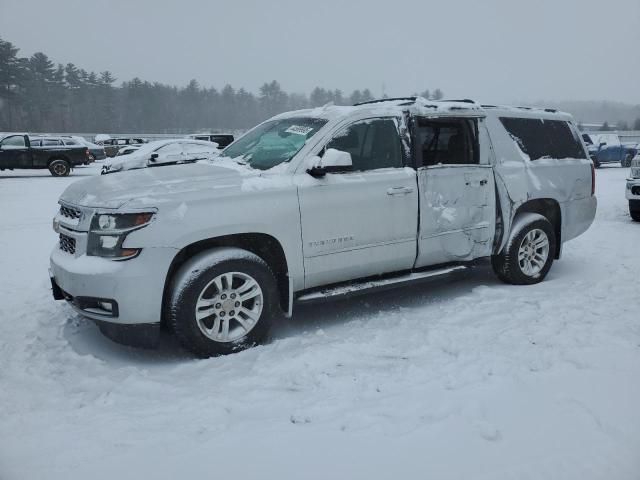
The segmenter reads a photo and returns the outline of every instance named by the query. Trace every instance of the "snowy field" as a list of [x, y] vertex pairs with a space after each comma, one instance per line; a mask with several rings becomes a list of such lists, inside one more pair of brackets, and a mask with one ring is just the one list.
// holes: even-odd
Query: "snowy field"
[[587, 233], [565, 245], [564, 255], [540, 286], [504, 286], [487, 269], [477, 269], [467, 279], [439, 286], [422, 286], [298, 309], [294, 319], [277, 326], [270, 344], [227, 357], [198, 361], [183, 353], [170, 336], [163, 339], [159, 351], [142, 351], [114, 345], [63, 303], [52, 301], [47, 273], [49, 251], [57, 240], [51, 226], [59, 193], [78, 177], [97, 173], [99, 166], [76, 169], [71, 178], [53, 178], [45, 171], [0, 172], [0, 480], [236, 478], [241, 479], [577, 479], [638, 480], [640, 474], [640, 225], [629, 220], [624, 193], [626, 170], [615, 167], [597, 170], [599, 208], [595, 223]]

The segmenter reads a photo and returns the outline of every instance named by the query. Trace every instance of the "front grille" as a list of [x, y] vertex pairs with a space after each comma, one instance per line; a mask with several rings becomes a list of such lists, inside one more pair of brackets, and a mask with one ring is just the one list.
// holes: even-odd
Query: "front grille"
[[72, 219], [76, 219], [80, 218], [81, 214], [81, 211], [77, 209], [70, 207], [62, 205], [60, 207], [60, 215], [67, 218]]
[[76, 239], [63, 234], [60, 234], [59, 239], [59, 247], [61, 250], [71, 254], [75, 254], [76, 248]]

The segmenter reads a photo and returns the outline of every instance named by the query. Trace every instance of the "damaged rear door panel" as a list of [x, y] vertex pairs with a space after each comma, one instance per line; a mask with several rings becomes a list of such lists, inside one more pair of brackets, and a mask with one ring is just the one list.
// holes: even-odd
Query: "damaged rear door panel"
[[416, 267], [453, 262], [467, 261], [491, 255], [496, 228], [496, 201], [494, 176], [492, 167], [489, 137], [482, 117], [448, 117], [444, 118], [417, 118], [413, 125], [414, 153], [418, 166], [418, 180], [420, 195], [420, 221]]

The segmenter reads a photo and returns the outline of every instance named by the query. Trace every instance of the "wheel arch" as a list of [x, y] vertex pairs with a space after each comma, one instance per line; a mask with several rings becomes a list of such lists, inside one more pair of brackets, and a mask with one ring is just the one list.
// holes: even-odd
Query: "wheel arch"
[[194, 256], [209, 249], [220, 247], [234, 247], [243, 249], [253, 253], [263, 259], [271, 269], [276, 277], [281, 309], [286, 313], [290, 313], [290, 308], [292, 296], [292, 291], [289, 280], [289, 272], [287, 260], [281, 243], [274, 237], [268, 234], [254, 232], [250, 233], [233, 234], [210, 238], [198, 241], [185, 246], [176, 254], [169, 267], [165, 280], [163, 293], [162, 322], [166, 324], [168, 309], [168, 303], [170, 299], [170, 285], [176, 273], [185, 262]]
[[60, 154], [56, 154], [48, 159], [47, 163], [47, 167], [49, 167], [53, 162], [57, 160], [61, 160], [65, 161], [69, 164], [71, 168], [72, 164], [72, 163], [69, 158], [65, 155]]
[[561, 250], [562, 238], [562, 214], [560, 205], [557, 200], [549, 198], [540, 198], [536, 199], [528, 200], [518, 207], [513, 217], [511, 224], [513, 226], [518, 216], [527, 213], [534, 213], [539, 214], [547, 218], [554, 228], [554, 234], [556, 238], [556, 247], [555, 259], [559, 259]]

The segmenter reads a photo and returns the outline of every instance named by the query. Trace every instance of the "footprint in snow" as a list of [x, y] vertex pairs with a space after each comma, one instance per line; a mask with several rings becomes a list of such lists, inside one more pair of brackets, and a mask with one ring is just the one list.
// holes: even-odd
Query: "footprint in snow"
[[499, 429], [489, 422], [485, 420], [479, 420], [474, 422], [475, 427], [482, 438], [488, 441], [495, 442], [501, 440], [501, 433]]

